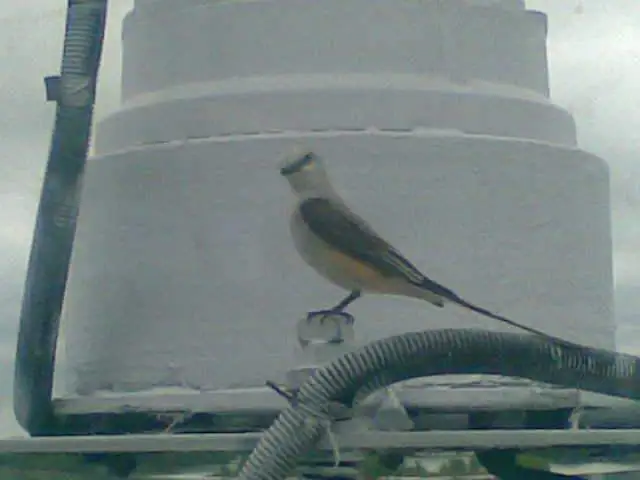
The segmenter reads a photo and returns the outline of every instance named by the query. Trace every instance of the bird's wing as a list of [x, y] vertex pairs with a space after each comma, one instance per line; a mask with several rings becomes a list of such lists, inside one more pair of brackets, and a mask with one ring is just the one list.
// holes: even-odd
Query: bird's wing
[[314, 234], [335, 249], [351, 257], [359, 260], [373, 267], [382, 274], [388, 277], [399, 277], [419, 286], [428, 279], [392, 246], [378, 235], [364, 220], [352, 212], [344, 205], [339, 202], [325, 198], [310, 198], [300, 202], [299, 209], [303, 221]]

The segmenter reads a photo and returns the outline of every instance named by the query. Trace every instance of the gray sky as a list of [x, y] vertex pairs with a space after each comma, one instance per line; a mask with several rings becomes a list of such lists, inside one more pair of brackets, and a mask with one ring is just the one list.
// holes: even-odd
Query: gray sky
[[[617, 318], [620, 325], [620, 349], [640, 353], [640, 339], [633, 341], [635, 311], [640, 310], [640, 259], [637, 246], [640, 239], [640, 165], [635, 156], [640, 138], [636, 125], [640, 124], [640, 91], [636, 85], [640, 73], [640, 9], [631, 9], [629, 0], [528, 0], [528, 7], [548, 12], [550, 21], [549, 54], [553, 99], [573, 113], [578, 125], [581, 147], [608, 159], [612, 173], [612, 202], [614, 225]], [[0, 228], [0, 247], [4, 253], [0, 258], [0, 436], [15, 435], [21, 433], [13, 420], [10, 395], [13, 370], [12, 364], [22, 286], [37, 200], [53, 122], [54, 105], [45, 103], [42, 77], [58, 72], [64, 26], [64, 8], [52, 9], [51, 4], [66, 5], [64, 1], [40, 0], [23, 1], [7, 0], [0, 14], [0, 156], [0, 201], [2, 206]], [[131, 8], [132, 0], [112, 0], [99, 87], [97, 117], [103, 116], [118, 106], [120, 27], [123, 14]]]

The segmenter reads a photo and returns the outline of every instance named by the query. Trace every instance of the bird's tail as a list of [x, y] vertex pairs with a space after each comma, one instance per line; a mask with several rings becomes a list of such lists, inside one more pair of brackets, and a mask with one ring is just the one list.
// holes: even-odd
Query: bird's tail
[[419, 297], [437, 306], [443, 307], [445, 302], [450, 302], [489, 318], [497, 320], [501, 322], [517, 328], [553, 341], [561, 343], [564, 345], [577, 345], [539, 330], [519, 323], [490, 311], [486, 309], [466, 301], [453, 291], [446, 287], [426, 277], [424, 277], [420, 283], [414, 283], [420, 290]]
[[450, 298], [446, 298], [451, 302], [475, 312], [486, 317], [497, 320], [501, 322], [536, 335], [537, 335], [556, 342], [560, 342], [564, 344], [568, 344], [572, 343], [554, 336], [537, 329], [519, 323], [490, 311], [486, 309], [471, 303], [457, 296]]

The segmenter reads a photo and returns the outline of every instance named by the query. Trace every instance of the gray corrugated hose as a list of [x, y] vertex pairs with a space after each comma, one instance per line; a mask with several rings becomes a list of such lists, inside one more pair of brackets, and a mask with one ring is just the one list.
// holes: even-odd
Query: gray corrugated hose
[[246, 480], [282, 480], [292, 471], [298, 458], [308, 453], [323, 436], [331, 420], [328, 409], [331, 402], [339, 402], [349, 407], [376, 389], [413, 378], [444, 374], [489, 374], [525, 378], [555, 385], [581, 389], [626, 398], [640, 399], [640, 371], [638, 367], [639, 358], [630, 355], [582, 346], [558, 339], [552, 342], [545, 338], [514, 333], [501, 333], [477, 330], [447, 329], [404, 334], [377, 341], [353, 352], [348, 353], [316, 371], [301, 387], [295, 401], [281, 413], [271, 427], [267, 430], [241, 470], [239, 478]]

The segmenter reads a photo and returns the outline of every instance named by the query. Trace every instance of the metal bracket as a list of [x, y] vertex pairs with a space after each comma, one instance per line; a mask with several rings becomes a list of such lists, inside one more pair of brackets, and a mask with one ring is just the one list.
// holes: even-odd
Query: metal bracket
[[44, 77], [45, 88], [46, 92], [46, 100], [49, 102], [58, 102], [60, 98], [60, 89], [61, 75], [56, 75], [54, 76], [48, 76]]

